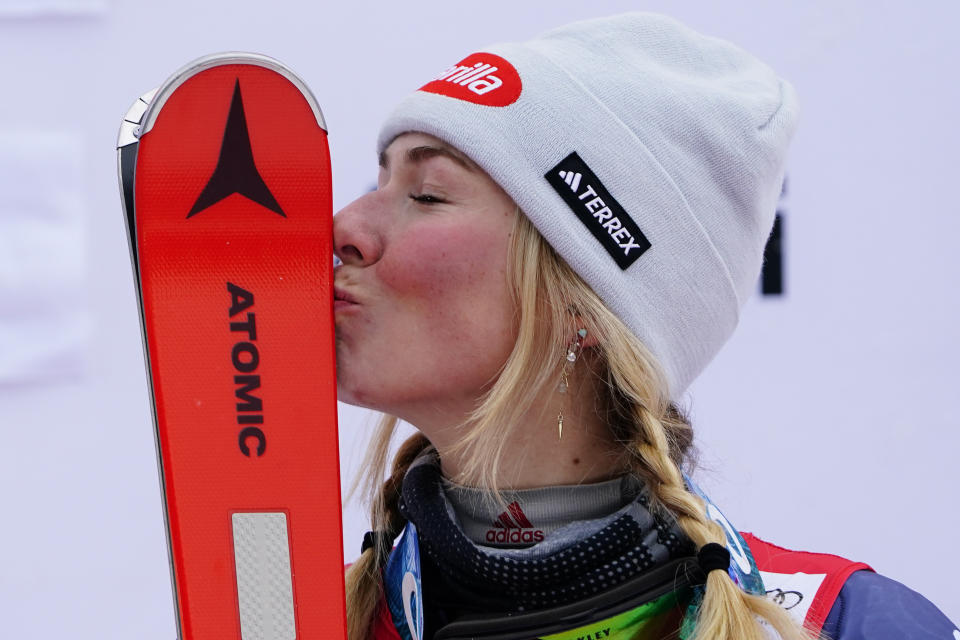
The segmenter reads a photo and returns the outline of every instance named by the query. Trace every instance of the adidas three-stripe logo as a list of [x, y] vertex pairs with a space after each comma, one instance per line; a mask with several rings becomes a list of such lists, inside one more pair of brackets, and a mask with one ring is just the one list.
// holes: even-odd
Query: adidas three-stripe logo
[[517, 501], [515, 501], [508, 505], [508, 510], [500, 514], [493, 524], [494, 527], [501, 528], [531, 528], [534, 526], [528, 519]]
[[576, 173], [572, 171], [561, 171], [558, 172], [560, 177], [570, 187], [572, 191], [577, 192], [582, 176], [582, 174], [578, 172]]

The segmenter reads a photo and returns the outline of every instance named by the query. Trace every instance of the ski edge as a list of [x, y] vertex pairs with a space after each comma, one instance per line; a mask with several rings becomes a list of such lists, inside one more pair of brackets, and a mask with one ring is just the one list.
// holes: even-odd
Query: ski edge
[[176, 630], [178, 639], [184, 638], [174, 564], [173, 550], [170, 530], [162, 454], [153, 381], [142, 296], [136, 235], [134, 184], [136, 162], [139, 145], [139, 129], [143, 116], [159, 89], [155, 88], [137, 98], [122, 119], [117, 141], [119, 186], [121, 203], [127, 228], [127, 241], [134, 279], [134, 287], [137, 297], [141, 334], [141, 338], [153, 425], [154, 445], [157, 465], [165, 539], [167, 544], [169, 577]]

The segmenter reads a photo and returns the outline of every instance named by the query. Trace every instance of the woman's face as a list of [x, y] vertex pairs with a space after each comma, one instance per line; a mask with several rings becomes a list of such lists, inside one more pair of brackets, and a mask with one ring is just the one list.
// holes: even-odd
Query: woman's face
[[335, 315], [339, 398], [346, 402], [392, 413], [420, 427], [460, 423], [498, 374], [516, 339], [514, 308], [506, 276], [508, 248], [517, 208], [508, 195], [474, 164], [454, 148], [427, 134], [409, 133], [397, 137], [381, 156], [377, 190], [360, 197], [333, 218], [335, 253], [344, 263], [335, 270]]

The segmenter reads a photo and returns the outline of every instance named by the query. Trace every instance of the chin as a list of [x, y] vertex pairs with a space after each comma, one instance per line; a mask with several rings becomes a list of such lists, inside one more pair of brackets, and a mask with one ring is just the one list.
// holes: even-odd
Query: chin
[[337, 393], [337, 400], [349, 405], [379, 411], [383, 410], [375, 398], [364, 392], [362, 388], [349, 384], [349, 376], [341, 376], [338, 368]]
[[338, 371], [337, 390], [337, 401], [354, 406], [362, 406], [358, 400], [357, 395], [354, 390], [342, 382]]

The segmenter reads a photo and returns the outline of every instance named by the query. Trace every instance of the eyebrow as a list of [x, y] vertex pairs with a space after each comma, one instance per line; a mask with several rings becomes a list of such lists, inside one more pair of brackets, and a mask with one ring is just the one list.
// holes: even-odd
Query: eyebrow
[[[475, 166], [471, 161], [461, 154], [450, 149], [426, 145], [409, 148], [405, 153], [407, 161], [412, 163], [417, 164], [434, 157], [444, 157], [449, 159], [471, 172], [475, 171]], [[379, 154], [379, 167], [388, 168], [389, 161], [385, 151]]]

